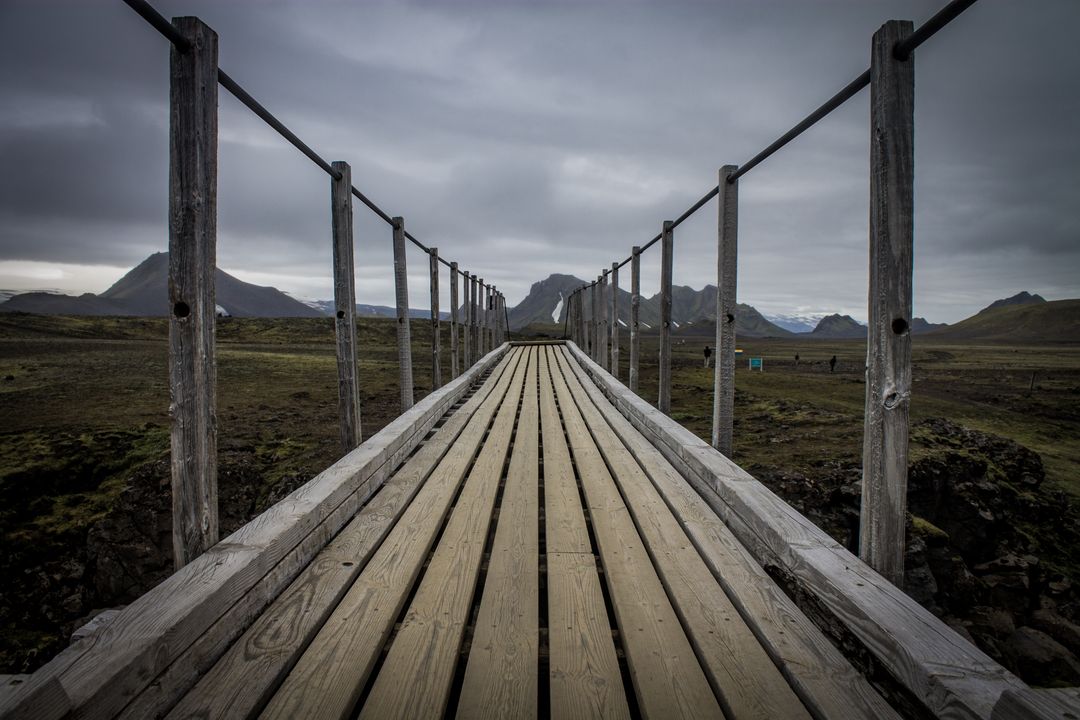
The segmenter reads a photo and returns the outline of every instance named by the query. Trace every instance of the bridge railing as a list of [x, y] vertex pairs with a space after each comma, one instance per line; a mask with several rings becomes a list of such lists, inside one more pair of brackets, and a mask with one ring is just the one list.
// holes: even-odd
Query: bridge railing
[[870, 212], [868, 333], [860, 544], [860, 557], [893, 583], [902, 586], [906, 506], [911, 358], [913, 247], [913, 144], [914, 50], [976, 1], [954, 0], [916, 30], [910, 21], [888, 21], [871, 37], [871, 66], [798, 124], [744, 164], [720, 167], [717, 184], [675, 220], [663, 221], [661, 232], [642, 246], [634, 246], [629, 257], [602, 269], [596, 280], [574, 291], [567, 300], [566, 333], [603, 368], [618, 377], [620, 353], [618, 310], [619, 270], [630, 263], [629, 389], [636, 393], [639, 381], [640, 335], [640, 255], [657, 243], [661, 243], [659, 357], [659, 390], [656, 409], [671, 414], [672, 268], [675, 229], [714, 198], [718, 198], [717, 250], [718, 254], [712, 446], [729, 457], [732, 453], [738, 229], [738, 179], [869, 85], [871, 91]]
[[[402, 413], [413, 407], [414, 399], [407, 274], [406, 240], [429, 257], [432, 339], [432, 389], [442, 385], [439, 297], [440, 264], [448, 268], [450, 288], [450, 379], [455, 378], [507, 338], [505, 298], [494, 285], [441, 256], [437, 248], [426, 246], [406, 229], [403, 217], [390, 215], [352, 184], [350, 165], [343, 161], [327, 162], [218, 66], [218, 35], [197, 17], [181, 17], [168, 21], [144, 0], [123, 1], [170, 41], [169, 345], [174, 557], [178, 569], [218, 542], [215, 327], [215, 285], [217, 218], [218, 84], [330, 176], [335, 322], [341, 448], [346, 454], [362, 442], [357, 355], [353, 207], [354, 197], [392, 228], [398, 352]], [[459, 275], [464, 280], [464, 318], [459, 318]]]

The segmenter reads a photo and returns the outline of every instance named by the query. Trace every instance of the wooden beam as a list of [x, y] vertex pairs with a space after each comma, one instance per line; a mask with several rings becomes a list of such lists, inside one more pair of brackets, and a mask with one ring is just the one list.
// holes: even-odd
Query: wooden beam
[[712, 441], [712, 446], [728, 457], [732, 456], [737, 297], [736, 288], [737, 282], [738, 182], [728, 182], [728, 177], [738, 169], [736, 165], [726, 165], [719, 170], [719, 189], [716, 311], [715, 356]]
[[489, 351], [486, 329], [488, 318], [487, 305], [486, 300], [487, 288], [482, 277], [478, 281], [478, 293], [477, 297], [478, 319], [476, 328], [477, 338], [477, 346], [481, 357]]
[[903, 586], [908, 452], [908, 416], [911, 387], [911, 342], [913, 247], [913, 133], [914, 57], [899, 62], [891, 52], [896, 43], [911, 34], [914, 25], [908, 21], [888, 21], [873, 35], [871, 68], [871, 165], [869, 314], [863, 456], [863, 475], [860, 526], [860, 557], [894, 585]]
[[438, 249], [433, 247], [429, 249], [430, 293], [430, 302], [432, 330], [431, 348], [432, 356], [432, 390], [438, 389], [441, 385], [441, 367], [440, 362], [441, 346], [441, 323], [439, 309], [439, 266]]
[[215, 32], [195, 17], [173, 18], [174, 27], [191, 43], [186, 53], [171, 45], [170, 74], [170, 121], [169, 298], [171, 310], [169, 325], [172, 508], [174, 567], [180, 569], [218, 541], [215, 327], [216, 311], [215, 292], [217, 212], [217, 153], [218, 147], [217, 78], [218, 39]]
[[610, 302], [609, 306], [610, 318], [610, 373], [618, 379], [620, 354], [619, 341], [618, 302], [619, 267], [617, 262], [613, 262], [611, 269]]
[[673, 238], [672, 221], [664, 221], [661, 236], [661, 280], [660, 285], [661, 303], [659, 366], [659, 394], [657, 408], [665, 414], [670, 414], [671, 394], [671, 334], [672, 312]]
[[401, 406], [402, 413], [412, 407], [414, 399], [408, 291], [408, 285], [404, 222], [402, 217], [394, 217], [393, 222], [393, 239], [394, 273], [396, 297], [397, 336]]
[[463, 278], [463, 294], [462, 305], [464, 313], [464, 318], [462, 331], [463, 341], [463, 367], [468, 369], [472, 364], [473, 350], [471, 332], [472, 314], [471, 291], [471, 273], [465, 272]]
[[602, 270], [600, 278], [600, 285], [598, 297], [599, 301], [599, 308], [598, 308], [600, 320], [599, 343], [599, 361], [601, 365], [605, 370], [609, 370], [609, 337], [608, 298], [608, 270]]
[[339, 421], [339, 437], [343, 454], [348, 452], [361, 443], [361, 411], [359, 397], [356, 335], [353, 220], [351, 186], [351, 168], [347, 162], [337, 161], [331, 165], [340, 176], [338, 180], [331, 177], [331, 191], [336, 345], [337, 351]]
[[631, 258], [631, 285], [630, 322], [629, 389], [636, 393], [638, 389], [639, 377], [640, 342], [640, 246], [633, 246]]
[[458, 265], [456, 261], [450, 263], [450, 326], [451, 330], [450, 339], [451, 369], [451, 378], [456, 378], [459, 374], [459, 300], [458, 296], [459, 278]]

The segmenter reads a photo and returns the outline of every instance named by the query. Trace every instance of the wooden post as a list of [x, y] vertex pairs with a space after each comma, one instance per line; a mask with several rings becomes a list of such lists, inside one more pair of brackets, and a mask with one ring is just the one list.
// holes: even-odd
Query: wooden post
[[600, 334], [600, 364], [605, 370], [609, 370], [609, 328], [608, 305], [608, 270], [604, 269], [601, 275], [601, 283], [599, 295], [600, 308], [599, 309], [601, 321]]
[[496, 345], [496, 322], [497, 320], [495, 311], [497, 291], [494, 285], [489, 290], [488, 298], [489, 316], [488, 326], [489, 344], [489, 351], [493, 349]]
[[610, 345], [610, 373], [618, 379], [619, 365], [619, 334], [618, 311], [618, 279], [619, 271], [617, 262], [613, 262], [611, 272], [610, 301]]
[[463, 345], [463, 370], [472, 366], [472, 351], [471, 324], [472, 320], [470, 296], [471, 282], [471, 275], [467, 272], [463, 272], [463, 281], [462, 306], [464, 316], [462, 329]]
[[586, 286], [583, 286], [577, 290], [577, 318], [579, 329], [579, 345], [583, 351], [588, 352], [588, 319], [585, 308], [586, 294]]
[[601, 333], [600, 306], [603, 304], [599, 301], [600, 283], [600, 276], [598, 276], [591, 289], [591, 314], [593, 322], [591, 342], [592, 352], [592, 359], [599, 364], [601, 360], [599, 345], [599, 338]]
[[393, 218], [393, 240], [394, 270], [396, 297], [397, 335], [401, 404], [402, 413], [411, 408], [414, 402], [411, 344], [405, 238], [404, 221], [400, 216]]
[[487, 347], [487, 340], [485, 330], [487, 319], [485, 296], [487, 287], [484, 282], [484, 278], [479, 278], [477, 286], [477, 312], [478, 310], [477, 323], [475, 328], [476, 334], [476, 343], [478, 350], [478, 359], [486, 355], [489, 350]]
[[432, 391], [439, 389], [441, 385], [441, 365], [440, 361], [441, 347], [441, 327], [439, 297], [439, 261], [437, 248], [433, 247], [429, 249], [430, 291], [430, 306], [432, 329], [431, 349], [432, 353]]
[[638, 389], [639, 375], [640, 328], [640, 247], [635, 245], [632, 249], [631, 264], [631, 275], [630, 330], [629, 383], [629, 389], [636, 394]]
[[888, 21], [873, 35], [871, 69], [871, 171], [868, 330], [866, 394], [860, 534], [860, 557], [894, 585], [903, 586], [908, 452], [908, 418], [911, 384], [911, 355], [910, 332], [912, 308], [913, 238], [913, 133], [914, 57], [901, 62], [893, 56], [893, 46], [914, 30], [911, 21]]
[[217, 87], [218, 38], [215, 32], [195, 17], [173, 18], [173, 24], [191, 45], [185, 53], [171, 47], [170, 66], [169, 289], [170, 308], [169, 339], [172, 504], [174, 567], [178, 570], [218, 541], [215, 330], [216, 216], [218, 128]]
[[332, 230], [334, 281], [335, 327], [337, 350], [339, 411], [340, 420], [339, 437], [343, 453], [348, 453], [361, 443], [361, 418], [359, 397], [355, 307], [354, 254], [351, 169], [347, 162], [337, 161], [331, 167], [340, 174], [340, 179], [331, 179]]
[[730, 457], [732, 453], [733, 439], [734, 385], [735, 365], [737, 282], [738, 182], [728, 182], [728, 177], [738, 169], [736, 165], [724, 165], [719, 172], [718, 236], [715, 352], [712, 445], [723, 454]]
[[671, 333], [672, 311], [673, 239], [672, 221], [664, 221], [661, 240], [662, 255], [661, 262], [661, 316], [659, 362], [659, 388], [658, 409], [665, 414], [670, 414], [671, 388]]
[[451, 364], [451, 379], [459, 376], [459, 358], [458, 353], [459, 333], [458, 286], [459, 282], [458, 273], [458, 265], [456, 261], [450, 263], [450, 325], [451, 329], [450, 342]]
[[479, 286], [479, 280], [475, 273], [472, 277], [471, 298], [471, 306], [472, 323], [470, 328], [470, 332], [472, 336], [473, 356], [473, 363], [477, 362], [483, 355], [479, 342], [479, 334], [478, 330], [479, 318], [479, 308], [478, 304]]

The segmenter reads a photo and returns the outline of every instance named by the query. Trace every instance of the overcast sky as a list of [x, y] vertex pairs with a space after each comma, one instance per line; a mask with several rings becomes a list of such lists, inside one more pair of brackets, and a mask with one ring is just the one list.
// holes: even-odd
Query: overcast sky
[[[714, 185], [719, 166], [746, 162], [869, 65], [870, 36], [887, 18], [924, 22], [945, 2], [561, 2], [379, 3], [156, 0], [162, 15], [197, 15], [220, 34], [220, 65], [326, 159], [350, 162], [355, 184], [423, 241], [503, 289], [513, 307], [535, 282], [556, 271], [588, 279], [648, 240]], [[917, 51], [915, 117], [915, 313], [935, 321], [957, 321], [998, 298], [1026, 289], [1053, 299], [1080, 297], [1080, 50], [1080, 5], [1076, 0], [982, 0]], [[167, 250], [168, 118], [168, 42], [118, 0], [0, 2], [0, 288], [100, 292], [153, 251]], [[740, 180], [739, 299], [771, 314], [840, 312], [866, 318], [868, 203], [868, 89]], [[221, 90], [218, 265], [239, 277], [305, 298], [332, 297], [328, 176]], [[357, 301], [393, 304], [390, 228], [356, 202]], [[698, 287], [715, 282], [716, 201], [676, 230], [675, 283]], [[410, 249], [410, 304], [427, 306], [427, 258]], [[643, 293], [658, 289], [659, 246], [643, 262]]]

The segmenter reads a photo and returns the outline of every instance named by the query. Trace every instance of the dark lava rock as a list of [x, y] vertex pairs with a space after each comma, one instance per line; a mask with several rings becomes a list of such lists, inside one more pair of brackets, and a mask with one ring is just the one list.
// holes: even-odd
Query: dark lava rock
[[1030, 627], [1021, 627], [1013, 633], [1005, 644], [1003, 650], [1015, 672], [1026, 682], [1033, 685], [1044, 686], [1074, 686], [1080, 684], [1080, 663], [1072, 653], [1045, 633]]

